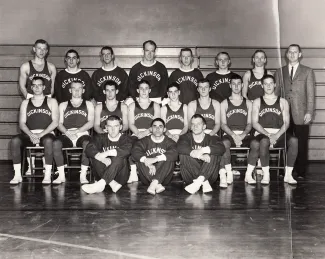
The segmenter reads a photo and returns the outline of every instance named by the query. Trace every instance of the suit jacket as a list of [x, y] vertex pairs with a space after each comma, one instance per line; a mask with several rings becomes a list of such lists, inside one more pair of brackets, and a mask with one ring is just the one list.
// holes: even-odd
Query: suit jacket
[[293, 79], [291, 82], [288, 65], [278, 69], [275, 74], [276, 86], [276, 94], [280, 95], [288, 101], [290, 106], [292, 119], [296, 125], [304, 125], [304, 117], [306, 113], [311, 114], [313, 118], [315, 107], [315, 77], [314, 73], [312, 69], [301, 64], [299, 64]]

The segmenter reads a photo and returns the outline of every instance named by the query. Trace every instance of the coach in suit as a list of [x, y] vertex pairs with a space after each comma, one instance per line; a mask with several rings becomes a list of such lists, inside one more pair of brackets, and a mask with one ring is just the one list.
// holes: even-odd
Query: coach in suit
[[290, 126], [289, 130], [298, 138], [298, 155], [295, 166], [298, 177], [303, 178], [305, 177], [305, 169], [307, 161], [308, 149], [309, 123], [310, 124], [314, 115], [315, 105], [315, 77], [312, 69], [299, 63], [302, 54], [300, 46], [296, 44], [292, 44], [288, 47], [286, 55], [289, 61], [289, 64], [277, 70], [275, 74], [277, 89], [277, 95], [281, 94], [290, 104], [291, 118]]

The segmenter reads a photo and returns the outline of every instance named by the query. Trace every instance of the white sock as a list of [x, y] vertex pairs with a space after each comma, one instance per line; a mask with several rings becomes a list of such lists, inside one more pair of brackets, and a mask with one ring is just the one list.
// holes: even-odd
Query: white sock
[[64, 166], [59, 166], [61, 167], [57, 167], [59, 173], [59, 177], [65, 177]]
[[13, 165], [15, 174], [15, 176], [20, 176], [21, 174], [21, 163], [17, 164], [15, 164]]
[[132, 173], [136, 173], [136, 169], [137, 169], [135, 164], [131, 165], [130, 164], [131, 172]]
[[253, 170], [254, 172], [255, 166], [248, 164], [246, 172], [249, 174], [252, 174]]
[[45, 172], [47, 172], [51, 173], [52, 169], [52, 165], [49, 165], [45, 164]]
[[269, 174], [269, 166], [265, 166], [267, 167], [262, 167], [263, 174], [264, 173]]
[[87, 173], [88, 167], [89, 166], [81, 165], [81, 172], [83, 173]]
[[293, 167], [286, 166], [285, 169], [285, 173], [288, 174], [292, 174], [293, 168]]
[[232, 168], [231, 164], [227, 164], [226, 166], [225, 164], [225, 169], [227, 172], [228, 173], [232, 173]]

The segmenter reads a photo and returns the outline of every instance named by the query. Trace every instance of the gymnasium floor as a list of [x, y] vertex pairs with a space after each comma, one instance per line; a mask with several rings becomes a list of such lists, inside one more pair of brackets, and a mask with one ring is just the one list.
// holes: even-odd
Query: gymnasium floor
[[243, 175], [235, 179], [234, 184], [226, 189], [219, 189], [216, 185], [213, 193], [205, 195], [201, 193], [191, 196], [185, 192], [181, 181], [176, 177], [164, 193], [154, 196], [146, 193], [146, 187], [139, 183], [135, 183], [124, 186], [116, 195], [107, 188], [102, 194], [88, 195], [82, 192], [77, 181], [58, 186], [42, 186], [40, 179], [36, 181], [26, 181], [17, 186], [10, 186], [8, 181], [12, 178], [11, 165], [1, 163], [0, 186], [0, 258], [69, 258], [117, 258], [138, 258], [142, 259], [161, 258], [171, 259], [186, 258], [306, 258], [325, 258], [325, 183], [324, 164], [310, 164], [307, 180], [299, 183], [297, 187], [288, 186], [276, 180], [276, 174], [272, 174], [272, 182], [268, 187], [257, 184], [256, 188], [245, 184]]

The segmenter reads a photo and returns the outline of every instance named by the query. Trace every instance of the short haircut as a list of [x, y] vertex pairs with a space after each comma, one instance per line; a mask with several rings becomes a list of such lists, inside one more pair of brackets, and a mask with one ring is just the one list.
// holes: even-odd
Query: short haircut
[[114, 54], [114, 52], [112, 47], [108, 46], [104, 46], [104, 48], [103, 46], [100, 52], [102, 55], [102, 51], [105, 50], [109, 50], [113, 56]]
[[204, 117], [200, 114], [194, 114], [191, 119], [191, 120], [200, 118], [205, 125], [206, 125], [206, 121]]
[[116, 82], [112, 80], [109, 80], [105, 82], [102, 86], [102, 90], [106, 91], [106, 86], [114, 86], [117, 91], [118, 87], [118, 86]]
[[208, 83], [210, 88], [211, 86], [210, 85], [210, 81], [206, 78], [202, 78], [204, 79], [200, 79], [198, 82], [198, 86], [196, 87], [199, 87], [199, 84]]
[[138, 83], [137, 88], [138, 90], [141, 84], [146, 84], [150, 87], [148, 88], [151, 88], [149, 81], [143, 79]]
[[232, 80], [241, 80], [241, 83], [243, 83], [243, 80], [241, 76], [237, 74], [233, 74], [230, 79], [230, 82], [232, 82]]
[[165, 128], [165, 123], [163, 119], [159, 118], [154, 118], [156, 119], [152, 120], [151, 124], [151, 128], [153, 126], [154, 122], [158, 121], [162, 123]]
[[180, 56], [183, 54], [181, 53], [187, 51], [190, 52], [192, 57], [193, 57], [193, 53], [191, 48], [189, 48], [185, 47], [187, 48], [182, 48], [180, 51]]
[[68, 54], [73, 53], [75, 53], [78, 59], [80, 59], [80, 57], [77, 51], [73, 49], [69, 49], [66, 53], [65, 58], [69, 57], [68, 56]]
[[110, 121], [118, 121], [121, 126], [122, 122], [122, 121], [120, 117], [116, 115], [112, 115], [108, 116], [108, 117], [106, 121], [105, 125], [107, 125], [107, 122]]
[[302, 52], [302, 50], [299, 44], [290, 44], [288, 48], [287, 47], [287, 51], [288, 51], [290, 47], [297, 47], [300, 53]]
[[264, 84], [264, 81], [267, 79], [272, 79], [275, 84], [275, 77], [273, 75], [267, 74], [268, 75], [264, 75], [261, 79], [261, 83]]
[[252, 57], [253, 58], [255, 58], [255, 55], [258, 53], [263, 53], [266, 59], [267, 59], [267, 56], [264, 50], [259, 49], [255, 50], [255, 51]]
[[45, 44], [47, 47], [48, 52], [50, 47], [47, 41], [43, 39], [37, 39], [34, 44], [34, 46], [35, 48], [37, 44]]
[[72, 84], [77, 84], [75, 83], [81, 84], [81, 85], [84, 89], [84, 86], [82, 82], [80, 81], [74, 81], [70, 83], [70, 89], [72, 86]]
[[178, 83], [177, 82], [173, 82], [167, 86], [167, 91], [169, 91], [169, 89], [173, 87], [177, 88], [177, 90], [180, 90], [180, 87]]
[[215, 60], [216, 61], [217, 61], [219, 56], [222, 54], [224, 55], [228, 55], [227, 56], [230, 61], [230, 56], [228, 52], [220, 52], [216, 55]]
[[152, 40], [148, 40], [144, 42], [143, 45], [143, 50], [145, 50], [145, 46], [148, 42], [149, 44], [154, 46], [154, 50], [158, 49], [157, 48], [157, 44]]
[[33, 81], [40, 80], [42, 81], [42, 85], [46, 84], [45, 83], [45, 82], [44, 78], [37, 76], [33, 77], [34, 78], [30, 81], [33, 83]]

